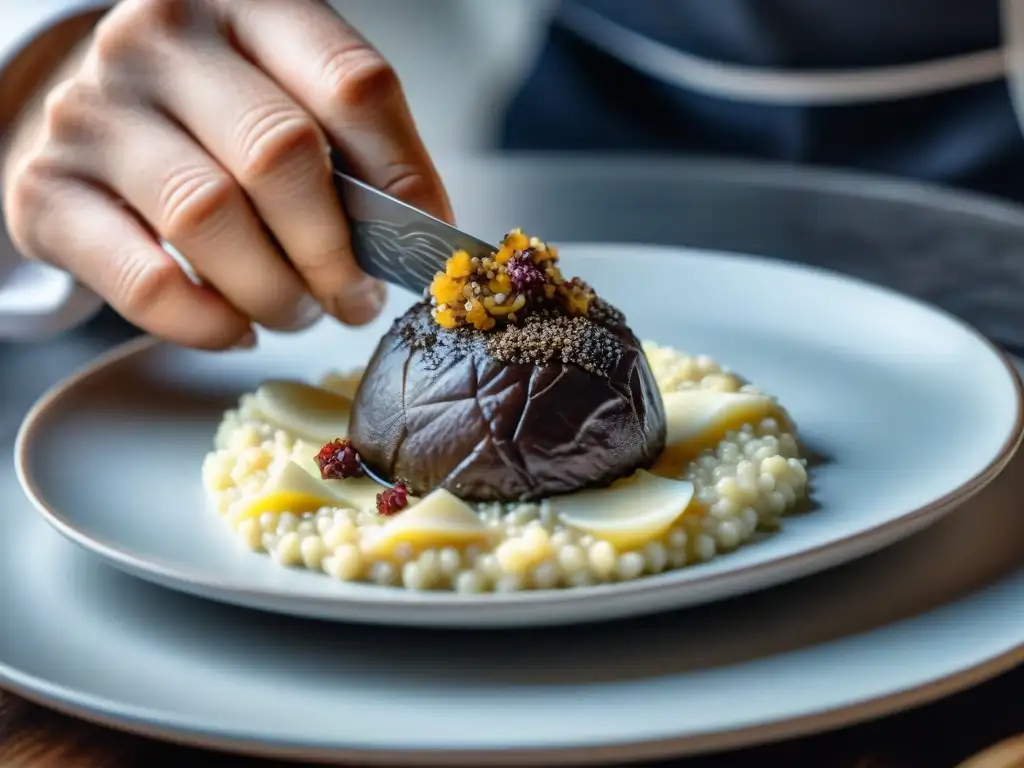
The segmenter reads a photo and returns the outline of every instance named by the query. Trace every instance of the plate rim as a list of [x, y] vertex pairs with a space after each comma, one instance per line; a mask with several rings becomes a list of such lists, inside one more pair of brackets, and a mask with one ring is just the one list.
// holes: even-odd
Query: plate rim
[[256, 739], [236, 733], [217, 734], [215, 728], [187, 722], [180, 714], [162, 714], [152, 708], [122, 705], [110, 698], [84, 693], [17, 670], [0, 661], [0, 681], [5, 689], [31, 702], [103, 727], [172, 744], [265, 759], [299, 760], [322, 765], [352, 760], [367, 765], [453, 766], [511, 766], [536, 765], [539, 759], [546, 765], [590, 765], [690, 757], [721, 751], [767, 745], [789, 739], [836, 730], [932, 703], [978, 685], [1024, 664], [1024, 641], [1014, 647], [985, 660], [921, 684], [867, 700], [802, 715], [704, 733], [671, 738], [607, 744], [505, 749], [427, 750], [417, 748], [384, 750], [360, 747], [335, 748]]
[[[303, 603], [321, 606], [360, 608], [383, 605], [399, 609], [464, 608], [519, 609], [540, 605], [586, 605], [612, 597], [624, 600], [635, 594], [660, 595], [694, 587], [724, 590], [729, 584], [768, 572], [777, 577], [758, 582], [755, 588], [726, 593], [738, 595], [756, 592], [822, 570], [815, 563], [828, 558], [833, 567], [884, 548], [924, 528], [984, 489], [1006, 467], [1024, 440], [1024, 381], [1008, 355], [971, 324], [940, 307], [888, 287], [824, 267], [751, 254], [680, 246], [608, 241], [596, 243], [573, 241], [560, 245], [562, 251], [590, 251], [589, 259], [626, 249], [667, 252], [699, 259], [746, 261], [774, 269], [812, 273], [819, 279], [850, 283], [940, 316], [967, 332], [1001, 363], [1014, 388], [1016, 405], [1013, 425], [1001, 448], [979, 472], [949, 492], [913, 510], [841, 540], [818, 545], [764, 562], [747, 565], [699, 579], [677, 581], [680, 571], [659, 574], [628, 582], [596, 585], [576, 590], [533, 590], [500, 595], [467, 595], [394, 589], [382, 597], [372, 585], [360, 585], [345, 595], [302, 595]], [[291, 590], [272, 585], [256, 589], [227, 580], [211, 581], [162, 564], [82, 532], [47, 502], [29, 467], [30, 446], [35, 433], [53, 407], [81, 383], [114, 364], [157, 347], [176, 345], [144, 334], [114, 347], [47, 389], [26, 413], [18, 430], [14, 447], [15, 472], [22, 490], [39, 513], [62, 536], [127, 573], [170, 589], [266, 611], [265, 600], [295, 596]], [[349, 620], [377, 623], [418, 625], [422, 622], [398, 622], [369, 617]], [[461, 626], [502, 626], [505, 622], [488, 621], [483, 615], [477, 622], [463, 622]], [[539, 625], [590, 620], [570, 618], [564, 621], [530, 622]], [[324, 611], [325, 620], [341, 620], [336, 612]], [[837, 547], [846, 554], [834, 560]], [[721, 599], [720, 595], [693, 604]], [[443, 621], [439, 625], [453, 626], [453, 622]]]

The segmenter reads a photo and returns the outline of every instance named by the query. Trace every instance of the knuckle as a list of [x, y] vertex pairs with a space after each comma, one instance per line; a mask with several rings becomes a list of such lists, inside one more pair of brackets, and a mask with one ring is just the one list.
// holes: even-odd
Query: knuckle
[[122, 259], [112, 301], [128, 316], [133, 319], [141, 319], [150, 314], [168, 288], [175, 280], [180, 279], [181, 274], [180, 269], [170, 257], [153, 259], [130, 257]]
[[93, 34], [92, 51], [98, 59], [105, 62], [119, 59], [128, 47], [134, 48], [138, 39], [126, 29], [128, 25], [124, 19], [124, 13], [113, 12], [105, 16], [96, 26]]
[[351, 109], [384, 101], [401, 92], [401, 85], [396, 72], [387, 60], [371, 47], [359, 45], [342, 49], [329, 56], [324, 65], [324, 76], [331, 101], [338, 107]]
[[167, 34], [177, 34], [191, 27], [197, 12], [203, 9], [204, 4], [195, 0], [128, 0], [123, 3], [124, 17], [129, 26], [137, 30], [157, 31]]
[[17, 184], [6, 196], [4, 216], [7, 230], [14, 246], [21, 254], [32, 254], [37, 250], [34, 236], [30, 224], [35, 218], [29, 213], [35, 209], [38, 198], [29, 188], [22, 184]]
[[196, 4], [187, 0], [127, 0], [135, 15], [152, 23], [167, 25], [179, 24], [189, 15], [190, 7]]
[[24, 200], [28, 195], [33, 200], [38, 199], [34, 196], [39, 194], [43, 185], [43, 181], [51, 171], [50, 164], [42, 153], [36, 153], [27, 157], [9, 169], [6, 185], [8, 193]]
[[47, 218], [43, 214], [57, 202], [58, 198], [52, 194], [49, 165], [39, 155], [26, 160], [10, 171], [4, 197], [4, 211], [7, 227], [13, 243], [21, 253], [36, 256], [45, 250], [45, 235], [49, 228]]
[[79, 123], [91, 112], [92, 100], [84, 88], [71, 79], [56, 84], [44, 97], [43, 111], [46, 129], [52, 134], [61, 132], [66, 126]]
[[68, 80], [57, 84], [45, 95], [43, 106], [44, 114], [47, 123], [59, 122], [67, 113], [74, 103], [77, 90], [72, 81]]
[[174, 37], [182, 33], [189, 25], [194, 12], [195, 3], [188, 0], [123, 0], [99, 22], [94, 32], [93, 47], [100, 59], [106, 61], [119, 61], [129, 55], [141, 52], [156, 38]]
[[127, 5], [123, 5], [103, 18], [96, 27], [93, 36], [92, 51], [99, 62], [103, 64], [123, 61], [128, 54], [136, 54], [142, 49], [145, 30], [140, 27], [133, 14], [129, 12]]
[[98, 141], [103, 134], [108, 123], [109, 110], [103, 106], [103, 98], [99, 91], [74, 79], [69, 79], [54, 86], [44, 97], [43, 110], [43, 128], [47, 139], [68, 145], [88, 144]]
[[310, 171], [309, 163], [313, 162], [322, 165], [325, 149], [319, 128], [314, 120], [306, 114], [287, 107], [274, 105], [260, 107], [250, 111], [240, 123], [241, 170], [240, 177], [245, 185], [256, 184], [286, 168], [290, 161], [305, 159], [305, 164], [295, 170]]
[[172, 242], [190, 239], [209, 234], [211, 230], [226, 219], [225, 213], [229, 205], [236, 199], [237, 189], [234, 180], [225, 173], [210, 168], [189, 168], [173, 173], [164, 185], [159, 202], [161, 232], [165, 238]]

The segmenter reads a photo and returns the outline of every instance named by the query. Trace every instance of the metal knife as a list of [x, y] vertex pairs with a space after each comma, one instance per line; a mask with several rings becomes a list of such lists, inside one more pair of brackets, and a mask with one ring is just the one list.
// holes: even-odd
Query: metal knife
[[370, 275], [420, 294], [427, 290], [436, 273], [445, 269], [445, 262], [455, 251], [461, 249], [479, 257], [490, 255], [496, 248], [424, 212], [347, 175], [339, 170], [334, 171], [334, 182], [349, 221], [354, 255], [361, 268]]

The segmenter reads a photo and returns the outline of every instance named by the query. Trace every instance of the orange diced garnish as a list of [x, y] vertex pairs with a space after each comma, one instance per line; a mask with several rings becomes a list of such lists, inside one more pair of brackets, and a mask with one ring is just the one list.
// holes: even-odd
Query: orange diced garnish
[[526, 299], [525, 295], [519, 295], [513, 300], [501, 305], [493, 304], [487, 307], [487, 311], [492, 315], [507, 315], [516, 312], [525, 305]]
[[560, 285], [565, 282], [564, 277], [557, 266], [552, 265], [544, 270], [553, 283]]
[[455, 279], [443, 273], [438, 273], [432, 282], [430, 290], [431, 294], [438, 304], [451, 304], [458, 303], [463, 297], [463, 292], [464, 284], [462, 280]]
[[544, 309], [546, 302], [556, 300], [560, 311], [574, 315], [587, 315], [595, 297], [586, 285], [576, 280], [567, 281], [556, 264], [557, 250], [536, 237], [530, 237], [517, 227], [506, 234], [496, 252], [489, 255], [482, 254], [475, 258], [466, 250], [457, 250], [445, 262], [444, 270], [436, 274], [430, 286], [434, 319], [440, 326], [450, 329], [467, 327], [483, 331], [513, 323], [537, 306]]
[[446, 266], [446, 274], [452, 278], [465, 278], [469, 276], [472, 270], [471, 259], [469, 253], [463, 250], [458, 250], [448, 260]]
[[579, 315], [588, 315], [589, 307], [591, 300], [591, 295], [588, 293], [573, 293], [568, 298], [569, 309], [573, 313]]
[[506, 293], [506, 294], [510, 292], [512, 288], [512, 284], [511, 280], [507, 274], [498, 273], [489, 283], [488, 287], [491, 292], [495, 294]]
[[470, 305], [466, 315], [466, 320], [479, 330], [488, 330], [495, 325], [495, 321], [487, 312], [482, 302], [478, 300], [474, 300], [468, 303]]
[[434, 314], [435, 319], [440, 326], [449, 329], [455, 328], [457, 323], [453, 310], [447, 309], [446, 310], [436, 311]]
[[594, 296], [593, 292], [586, 287], [579, 285], [574, 281], [570, 283], [559, 287], [558, 291], [565, 301], [566, 308], [571, 314], [582, 315], [587, 315], [589, 312], [589, 308]]
[[515, 251], [528, 249], [529, 245], [529, 238], [519, 230], [517, 229], [510, 232], [504, 240], [503, 245]]

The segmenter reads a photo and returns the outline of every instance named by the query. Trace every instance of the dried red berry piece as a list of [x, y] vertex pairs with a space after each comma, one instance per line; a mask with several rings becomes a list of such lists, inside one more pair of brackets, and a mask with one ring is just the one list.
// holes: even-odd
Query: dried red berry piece
[[513, 286], [517, 292], [527, 294], [533, 293], [541, 289], [546, 282], [545, 273], [533, 262], [532, 250], [517, 251], [508, 262], [506, 266], [506, 271]]
[[324, 445], [320, 450], [315, 459], [320, 470], [322, 479], [345, 479], [359, 477], [364, 474], [360, 458], [357, 452], [348, 439], [337, 439]]
[[408, 491], [406, 485], [401, 482], [396, 482], [393, 488], [376, 495], [376, 504], [378, 513], [383, 516], [390, 516], [396, 514], [407, 506], [408, 502]]

